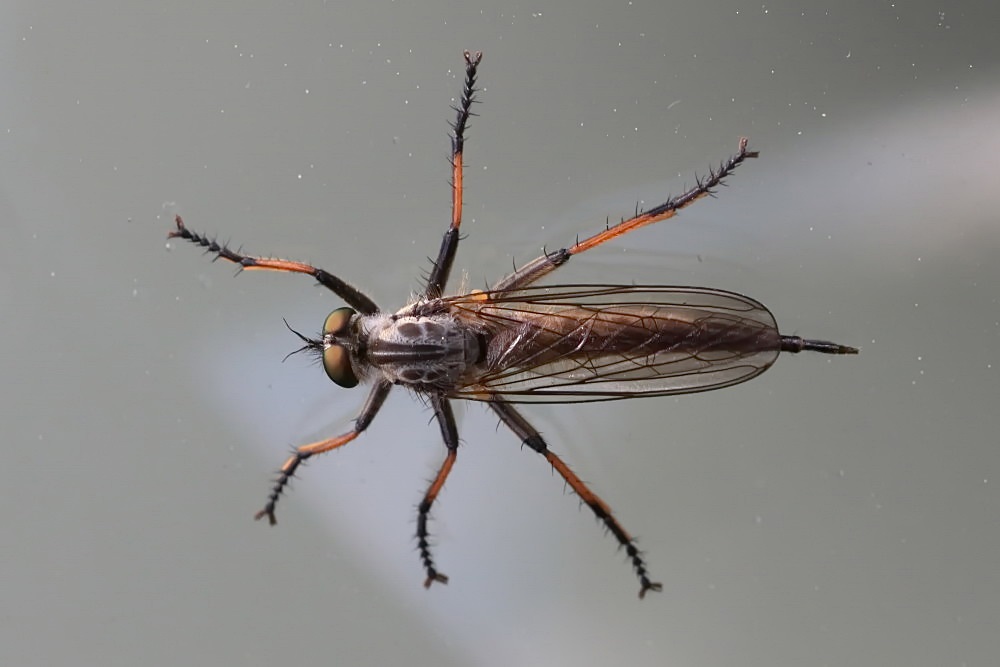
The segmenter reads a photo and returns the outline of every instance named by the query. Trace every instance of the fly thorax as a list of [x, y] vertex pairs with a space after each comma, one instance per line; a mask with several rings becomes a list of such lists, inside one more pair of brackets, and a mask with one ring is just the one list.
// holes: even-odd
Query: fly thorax
[[370, 330], [366, 354], [369, 362], [380, 369], [389, 380], [397, 384], [441, 388], [451, 388], [462, 375], [469, 364], [475, 363], [479, 356], [479, 343], [476, 335], [454, 318], [446, 314], [428, 316], [394, 316], [387, 318]]

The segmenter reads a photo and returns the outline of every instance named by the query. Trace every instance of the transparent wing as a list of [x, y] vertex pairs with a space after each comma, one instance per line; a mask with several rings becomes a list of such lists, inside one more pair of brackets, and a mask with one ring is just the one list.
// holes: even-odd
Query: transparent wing
[[774, 318], [764, 305], [744, 295], [709, 288], [643, 285], [578, 285], [533, 287], [509, 292], [476, 292], [444, 299], [453, 314], [479, 335], [483, 347], [481, 362], [469, 371], [450, 396], [480, 401], [500, 397], [509, 402], [586, 402], [701, 392], [741, 383], [765, 371], [779, 355], [781, 339]]

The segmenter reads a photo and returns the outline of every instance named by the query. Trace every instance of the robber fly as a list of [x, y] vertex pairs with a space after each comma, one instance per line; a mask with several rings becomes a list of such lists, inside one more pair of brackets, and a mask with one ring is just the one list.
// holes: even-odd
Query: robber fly
[[303, 350], [316, 353], [330, 379], [342, 387], [371, 384], [366, 402], [347, 433], [297, 447], [281, 467], [265, 507], [255, 516], [275, 523], [275, 506], [302, 462], [355, 440], [371, 423], [394, 386], [402, 386], [424, 398], [432, 408], [446, 448], [445, 458], [418, 507], [416, 535], [419, 555], [426, 574], [425, 586], [449, 580], [437, 567], [430, 546], [428, 525], [431, 508], [455, 464], [460, 440], [451, 402], [455, 399], [482, 401], [525, 445], [542, 456], [600, 520], [624, 550], [640, 583], [639, 597], [662, 586], [650, 579], [643, 553], [609, 508], [549, 447], [541, 435], [514, 405], [521, 403], [569, 403], [673, 395], [712, 390], [744, 382], [766, 371], [782, 352], [813, 351], [828, 354], [857, 354], [856, 347], [780, 334], [773, 316], [762, 303], [737, 293], [702, 287], [584, 284], [541, 286], [536, 283], [576, 256], [641, 227], [674, 217], [679, 210], [706, 196], [748, 158], [758, 157], [741, 138], [737, 153], [713, 169], [686, 192], [569, 247], [544, 254], [503, 278], [488, 290], [444, 296], [459, 242], [463, 200], [463, 159], [465, 134], [476, 98], [476, 76], [483, 54], [465, 52], [465, 79], [452, 134], [452, 219], [421, 295], [397, 312], [385, 312], [361, 291], [323, 269], [295, 261], [245, 255], [186, 227], [179, 215], [169, 236], [188, 240], [244, 269], [308, 274], [350, 305], [334, 310], [326, 319], [319, 339], [301, 335]]

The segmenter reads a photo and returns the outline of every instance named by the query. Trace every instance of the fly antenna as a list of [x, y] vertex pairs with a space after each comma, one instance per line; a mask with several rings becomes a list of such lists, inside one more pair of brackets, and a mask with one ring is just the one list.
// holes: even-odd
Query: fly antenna
[[320, 351], [323, 345], [322, 341], [312, 339], [302, 334], [290, 326], [290, 325], [284, 317], [283, 321], [287, 329], [297, 336], [304, 344], [303, 346], [286, 355], [281, 362], [285, 361], [293, 355], [307, 351]]

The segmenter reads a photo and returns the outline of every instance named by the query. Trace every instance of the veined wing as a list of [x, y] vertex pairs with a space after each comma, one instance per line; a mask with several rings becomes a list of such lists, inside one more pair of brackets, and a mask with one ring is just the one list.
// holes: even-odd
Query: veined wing
[[509, 402], [586, 402], [701, 392], [741, 383], [763, 372], [777, 359], [782, 341], [772, 314], [760, 302], [739, 294], [710, 288], [643, 285], [577, 285], [532, 287], [515, 291], [476, 292], [444, 299], [453, 314], [480, 335], [486, 346], [482, 360], [449, 395], [459, 399], [488, 400], [498, 396]]

